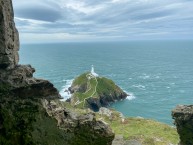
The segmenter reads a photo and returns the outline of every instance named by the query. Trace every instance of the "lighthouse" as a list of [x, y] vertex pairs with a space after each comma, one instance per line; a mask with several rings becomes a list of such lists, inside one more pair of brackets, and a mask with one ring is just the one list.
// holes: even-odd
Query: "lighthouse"
[[98, 74], [94, 72], [94, 66], [92, 64], [91, 69], [91, 75], [95, 77], [96, 77], [100, 76]]

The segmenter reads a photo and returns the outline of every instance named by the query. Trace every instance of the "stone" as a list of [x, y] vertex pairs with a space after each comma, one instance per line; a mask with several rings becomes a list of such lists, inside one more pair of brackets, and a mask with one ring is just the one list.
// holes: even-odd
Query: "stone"
[[17, 30], [15, 26], [14, 20], [14, 16], [12, 4], [11, 0], [0, 0], [0, 39], [0, 69], [2, 69], [9, 68], [9, 69], [13, 68], [18, 64], [19, 60], [18, 49], [19, 51], [19, 35]]
[[0, 54], [0, 86], [9, 86], [9, 90], [17, 96], [24, 97], [30, 97], [34, 96], [38, 97], [39, 96], [51, 98], [58, 98], [62, 97], [60, 96], [58, 91], [49, 81], [40, 79], [33, 78], [33, 74], [36, 70], [30, 66], [32, 65], [20, 65], [18, 64], [19, 60], [19, 54], [18, 56], [19, 46], [19, 35], [14, 22], [14, 14], [11, 0], [0, 0]]
[[102, 144], [107, 145], [111, 145], [114, 138], [114, 134], [109, 126], [101, 121], [96, 120], [95, 115], [95, 113], [91, 112], [84, 114], [75, 113], [74, 111], [66, 108], [61, 107], [57, 105], [57, 109], [55, 103], [47, 101], [45, 98], [43, 101], [42, 99], [42, 103], [44, 107], [50, 116], [56, 119], [58, 123], [58, 127], [66, 132], [74, 134], [73, 135], [73, 143], [71, 144], [76, 144], [76, 141], [81, 141], [82, 144], [89, 145], [91, 144], [94, 145]]
[[193, 145], [193, 105], [179, 105], [173, 110], [172, 111], [172, 116], [175, 121], [175, 124], [177, 128], [178, 133], [180, 137], [180, 141], [179, 145]]
[[98, 113], [101, 115], [104, 115], [108, 117], [111, 117], [112, 113], [113, 112], [109, 109], [104, 107], [102, 107], [100, 108]]

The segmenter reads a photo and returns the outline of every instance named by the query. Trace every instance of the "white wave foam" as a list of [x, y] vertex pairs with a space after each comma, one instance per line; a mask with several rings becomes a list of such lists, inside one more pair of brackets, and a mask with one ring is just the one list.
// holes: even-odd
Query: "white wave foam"
[[132, 85], [133, 87], [138, 88], [144, 90], [146, 89], [146, 87], [142, 85]]
[[151, 77], [149, 75], [145, 74], [141, 75], [143, 76], [139, 76], [139, 78], [144, 79], [149, 79]]
[[169, 83], [172, 85], [175, 85], [174, 81], [173, 83]]
[[159, 76], [155, 76], [156, 79], [159, 79], [161, 77]]
[[125, 92], [129, 95], [125, 98], [130, 101], [136, 99], [135, 95], [132, 93], [128, 92], [124, 90], [124, 92]]
[[73, 79], [71, 80], [64, 80], [65, 85], [63, 86], [60, 92], [59, 92], [63, 99], [60, 100], [62, 101], [66, 101], [69, 97], [70, 99], [71, 95], [69, 91], [68, 92], [68, 88], [72, 85]]

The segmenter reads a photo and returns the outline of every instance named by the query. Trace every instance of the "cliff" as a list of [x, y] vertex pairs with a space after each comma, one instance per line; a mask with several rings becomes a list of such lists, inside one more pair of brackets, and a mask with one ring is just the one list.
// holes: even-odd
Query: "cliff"
[[6, 69], [7, 68], [13, 68], [18, 64], [19, 60], [18, 49], [19, 51], [19, 37], [17, 29], [15, 28], [15, 24], [13, 20], [13, 16], [14, 16], [13, 12], [13, 8], [10, 0], [1, 0], [0, 3], [0, 35], [1, 33], [0, 38], [0, 68]]
[[172, 116], [175, 121], [175, 124], [177, 128], [178, 133], [180, 137], [180, 143], [178, 144], [183, 145], [193, 145], [193, 105], [188, 105], [190, 106], [184, 105], [180, 105], [176, 107], [172, 112]]
[[71, 100], [71, 104], [82, 108], [87, 107], [95, 111], [98, 111], [100, 107], [104, 107], [109, 105], [111, 103], [120, 100], [125, 99], [128, 95], [119, 87], [111, 80], [104, 77], [95, 77], [93, 76], [89, 73], [85, 73], [75, 78], [75, 79], [69, 89], [72, 94]]
[[33, 76], [35, 69], [28, 65], [18, 65], [19, 59], [18, 53], [19, 47], [19, 37], [17, 29], [15, 27], [13, 9], [11, 0], [0, 0], [0, 72], [0, 144], [5, 145], [63, 145], [61, 144], [70, 145], [110, 145], [114, 137], [114, 134], [109, 126], [100, 121], [96, 120], [95, 115], [89, 112], [84, 114], [75, 113], [73, 110], [69, 110], [59, 103], [54, 103], [59, 101], [60, 96], [57, 89], [49, 81], [35, 78]]
[[[10, 90], [16, 94], [20, 96], [30, 96], [39, 95], [47, 97], [58, 98], [60, 97], [57, 90], [55, 89], [51, 83], [45, 80], [41, 80], [39, 79], [33, 78], [33, 74], [36, 70], [29, 65], [24, 66], [20, 65], [18, 65], [19, 59], [18, 51], [19, 49], [19, 35], [14, 22], [14, 16], [12, 4], [11, 0], [0, 0], [0, 34], [1, 32], [0, 39], [0, 88], [4, 89], [5, 85]], [[36, 91], [33, 90], [35, 89]]]

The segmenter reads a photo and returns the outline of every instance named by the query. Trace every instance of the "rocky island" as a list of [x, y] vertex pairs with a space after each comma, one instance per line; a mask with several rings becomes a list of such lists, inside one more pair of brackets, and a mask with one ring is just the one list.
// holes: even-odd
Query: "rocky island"
[[69, 90], [72, 95], [72, 96], [70, 99], [71, 105], [80, 107], [85, 108], [89, 108], [93, 110], [94, 111], [99, 111], [100, 107], [104, 107], [109, 106], [110, 103], [121, 100], [125, 99], [128, 95], [119, 87], [111, 80], [104, 77], [100, 77], [95, 75], [94, 69], [93, 66], [91, 72], [88, 72], [81, 75], [74, 79], [74, 80]]
[[[86, 73], [77, 78], [69, 90], [73, 94], [71, 102], [61, 102], [59, 93], [52, 83], [46, 80], [38, 79], [33, 77], [35, 69], [28, 65], [18, 65], [19, 57], [18, 53], [19, 47], [19, 37], [17, 29], [15, 28], [13, 8], [11, 0], [0, 0], [0, 145], [112, 145], [175, 145], [179, 143], [179, 138], [175, 128], [152, 120], [140, 118], [127, 118], [115, 110], [102, 107], [116, 100], [124, 99], [127, 95], [117, 86], [110, 80], [98, 77], [96, 73], [88, 82], [89, 75]], [[192, 145], [192, 114], [193, 106], [179, 106], [174, 110], [172, 114], [177, 126], [177, 129], [181, 140], [180, 145]], [[99, 110], [97, 113], [89, 109], [85, 109], [84, 105], [94, 110]], [[79, 105], [82, 107], [74, 107]]]

